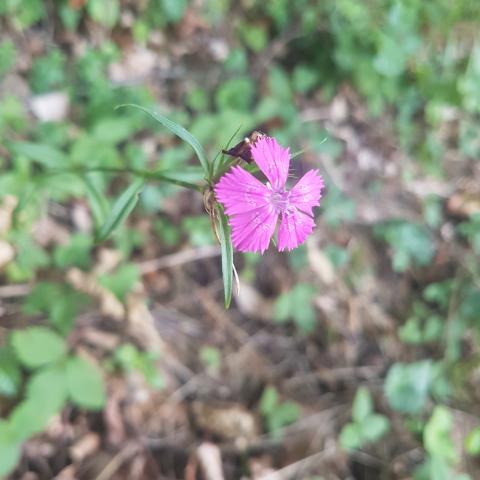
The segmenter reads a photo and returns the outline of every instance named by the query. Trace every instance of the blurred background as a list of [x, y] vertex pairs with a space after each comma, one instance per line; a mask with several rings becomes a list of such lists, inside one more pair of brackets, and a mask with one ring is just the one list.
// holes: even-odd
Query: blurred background
[[[474, 0], [295, 0], [0, 0], [0, 477], [15, 479], [178, 479], [193, 480], [374, 479], [463, 480], [480, 478], [480, 338], [480, 170], [478, 160], [480, 149], [480, 4]], [[151, 178], [136, 204], [121, 199], [137, 171], [169, 170], [172, 176], [194, 183], [202, 178], [191, 148], [138, 110], [114, 108], [122, 103], [135, 103], [158, 111], [191, 130], [213, 158], [232, 137], [235, 144], [255, 128], [267, 133], [300, 154], [292, 163], [294, 176], [318, 167], [328, 184], [316, 216], [318, 226], [306, 244], [286, 255], [272, 248], [262, 256], [234, 254], [241, 287], [228, 310], [224, 310], [220, 255], [200, 194]], [[95, 244], [95, 225], [114, 207], [119, 215], [112, 238]]]

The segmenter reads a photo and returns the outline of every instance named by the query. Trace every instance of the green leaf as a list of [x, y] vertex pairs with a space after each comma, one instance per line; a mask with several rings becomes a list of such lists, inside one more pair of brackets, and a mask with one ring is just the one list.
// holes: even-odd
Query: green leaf
[[446, 406], [440, 405], [435, 407], [432, 415], [425, 427], [423, 435], [425, 448], [430, 455], [445, 459], [448, 463], [456, 463], [458, 456], [456, 450], [450, 435], [453, 425], [452, 415]]
[[69, 243], [65, 245], [60, 245], [55, 248], [54, 255], [54, 261], [57, 267], [61, 269], [73, 266], [86, 270], [88, 269], [91, 263], [91, 256], [90, 252], [93, 245], [90, 235], [79, 233], [72, 236]]
[[215, 95], [215, 100], [218, 110], [224, 110], [231, 109], [245, 112], [250, 110], [254, 94], [255, 94], [255, 86], [251, 79], [247, 77], [236, 77], [221, 83]]
[[131, 107], [136, 108], [141, 110], [149, 115], [191, 146], [195, 152], [204, 170], [206, 178], [209, 179], [211, 174], [210, 167], [206, 154], [202, 146], [199, 142], [193, 135], [180, 125], [157, 112], [152, 111], [139, 105], [133, 104], [123, 104], [116, 107], [116, 108]]
[[123, 264], [111, 274], [104, 274], [99, 277], [99, 283], [114, 293], [116, 297], [123, 301], [126, 295], [140, 279], [140, 274], [138, 268], [135, 264]]
[[396, 363], [390, 369], [387, 375], [384, 386], [386, 395], [391, 407], [399, 412], [413, 414], [419, 413], [422, 409], [427, 399], [428, 392], [432, 381], [432, 362], [428, 360], [409, 364]]
[[27, 315], [47, 314], [50, 323], [64, 336], [71, 328], [78, 310], [82, 306], [88, 304], [89, 298], [85, 295], [64, 284], [49, 282], [38, 282], [32, 289], [26, 298], [23, 306], [23, 310]]
[[45, 144], [25, 142], [17, 142], [10, 145], [12, 149], [16, 154], [23, 155], [28, 158], [45, 166], [53, 168], [65, 167], [68, 163], [67, 157], [63, 152], [49, 145]]
[[182, 218], [182, 229], [188, 234], [191, 244], [196, 247], [215, 244], [215, 239], [212, 233], [212, 228], [210, 220], [207, 216], [190, 216]]
[[224, 298], [225, 308], [229, 308], [231, 300], [233, 288], [233, 247], [230, 235], [230, 229], [226, 215], [219, 211], [219, 220], [217, 223], [221, 246], [222, 267], [222, 271], [224, 290]]
[[304, 283], [299, 283], [290, 291], [284, 293], [277, 298], [274, 307], [274, 320], [279, 323], [284, 323], [292, 318], [297, 326], [300, 328], [303, 333], [308, 334], [314, 330], [317, 320], [315, 311], [312, 304], [312, 299], [316, 289], [312, 285]]
[[468, 454], [475, 456], [480, 454], [480, 427], [477, 427], [471, 431], [466, 437], [464, 442], [465, 448]]
[[274, 434], [284, 427], [296, 421], [300, 416], [300, 410], [297, 404], [292, 402], [283, 402], [274, 409], [268, 417], [268, 423], [269, 431]]
[[199, 356], [202, 363], [209, 369], [216, 371], [220, 370], [221, 364], [221, 353], [219, 349], [215, 347], [209, 346], [205, 346], [200, 349]]
[[357, 449], [361, 447], [363, 442], [359, 425], [355, 423], [347, 423], [342, 429], [339, 438], [340, 444], [344, 449], [348, 450], [352, 450]]
[[97, 122], [93, 128], [92, 136], [101, 142], [107, 143], [112, 145], [116, 145], [121, 142], [127, 140], [130, 136], [134, 134], [137, 129], [136, 122], [131, 118], [126, 117], [124, 118], [112, 117], [114, 118], [106, 117], [108, 118], [103, 118]]
[[48, 411], [43, 410], [45, 407], [32, 398], [27, 398], [17, 405], [11, 414], [9, 420], [11, 431], [11, 435], [15, 442], [22, 442], [45, 429], [51, 417]]
[[68, 392], [73, 402], [80, 407], [93, 410], [101, 409], [105, 402], [105, 392], [103, 380], [97, 368], [85, 360], [79, 357], [73, 357], [68, 360], [66, 368]]
[[0, 396], [11, 397], [15, 396], [17, 394], [21, 379], [20, 369], [18, 364], [12, 351], [7, 348], [0, 348]]
[[26, 387], [26, 395], [32, 402], [36, 402], [40, 407], [43, 416], [49, 417], [58, 412], [62, 409], [67, 398], [67, 387], [65, 371], [63, 367], [57, 365], [42, 369], [36, 373], [30, 378]]
[[353, 403], [352, 408], [352, 417], [355, 422], [360, 423], [368, 416], [370, 415], [373, 410], [373, 405], [371, 395], [369, 391], [366, 387], [358, 387]]
[[162, 12], [165, 16], [168, 21], [175, 23], [181, 20], [188, 5], [187, 0], [161, 0]]
[[120, 15], [120, 6], [118, 0], [89, 0], [87, 6], [89, 15], [96, 21], [106, 27], [110, 28], [114, 27], [118, 20]]
[[86, 192], [95, 223], [96, 227], [99, 228], [104, 222], [108, 212], [108, 206], [107, 201], [95, 184], [90, 176], [87, 174], [82, 177], [86, 187]]
[[66, 347], [64, 340], [58, 335], [50, 329], [43, 327], [31, 327], [23, 330], [16, 330], [11, 335], [11, 343], [16, 354], [22, 364], [31, 369], [39, 367], [56, 361], [65, 355]]
[[273, 386], [269, 386], [263, 390], [262, 396], [260, 400], [260, 411], [264, 416], [268, 416], [275, 410], [278, 405], [279, 401], [277, 390]]
[[20, 458], [21, 452], [20, 444], [12, 439], [11, 430], [7, 422], [0, 420], [0, 478], [6, 477], [16, 466]]
[[138, 200], [139, 193], [144, 184], [144, 179], [137, 179], [122, 193], [116, 201], [110, 213], [98, 233], [96, 238], [97, 244], [107, 239], [118, 226], [124, 221], [134, 208]]
[[377, 414], [373, 414], [366, 417], [360, 425], [361, 433], [362, 438], [369, 442], [374, 442], [378, 441], [382, 436], [388, 432], [390, 424], [388, 418], [382, 415]]

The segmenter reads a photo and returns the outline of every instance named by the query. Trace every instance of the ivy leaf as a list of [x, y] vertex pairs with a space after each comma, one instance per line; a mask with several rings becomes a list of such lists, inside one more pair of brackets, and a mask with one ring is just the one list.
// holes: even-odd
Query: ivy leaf
[[144, 179], [137, 179], [122, 193], [116, 201], [110, 213], [96, 236], [96, 242], [99, 243], [107, 239], [112, 233], [127, 217], [132, 211], [138, 201], [139, 193], [144, 184]]
[[21, 363], [28, 368], [32, 369], [55, 362], [65, 355], [66, 347], [64, 340], [57, 334], [51, 330], [45, 327], [31, 327], [26, 329], [14, 331], [11, 336], [11, 343], [14, 350]]
[[73, 357], [68, 360], [66, 368], [67, 384], [68, 392], [73, 402], [80, 407], [93, 410], [101, 409], [105, 402], [105, 390], [103, 380], [98, 370], [90, 363], [79, 357]]

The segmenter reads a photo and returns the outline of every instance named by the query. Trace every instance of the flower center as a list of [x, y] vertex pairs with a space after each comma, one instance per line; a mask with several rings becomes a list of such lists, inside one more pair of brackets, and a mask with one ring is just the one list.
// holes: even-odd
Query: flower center
[[276, 191], [272, 191], [270, 199], [271, 203], [278, 213], [285, 212], [289, 207], [289, 200], [290, 192], [283, 190], [278, 190]]

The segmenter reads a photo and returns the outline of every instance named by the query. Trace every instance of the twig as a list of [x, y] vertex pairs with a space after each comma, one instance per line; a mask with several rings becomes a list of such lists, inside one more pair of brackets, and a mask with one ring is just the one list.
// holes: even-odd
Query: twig
[[117, 453], [106, 465], [98, 475], [95, 480], [109, 480], [118, 470], [128, 458], [135, 454], [138, 450], [138, 445], [127, 444], [124, 448]]
[[293, 478], [298, 478], [297, 475], [300, 471], [304, 471], [312, 465], [317, 464], [317, 462], [324, 460], [324, 458], [329, 456], [336, 452], [336, 446], [334, 445], [329, 447], [328, 447], [321, 451], [300, 460], [272, 473], [266, 475], [261, 477], [261, 480], [281, 480]]
[[139, 268], [142, 275], [148, 274], [162, 269], [174, 267], [198, 260], [208, 258], [219, 256], [221, 252], [220, 246], [214, 245], [209, 245], [193, 249], [185, 250], [172, 254], [163, 256], [159, 258], [138, 263], [137, 265]]
[[17, 297], [24, 296], [30, 293], [32, 286], [25, 284], [21, 284], [17, 285], [8, 285], [0, 287], [0, 298], [4, 298]]

